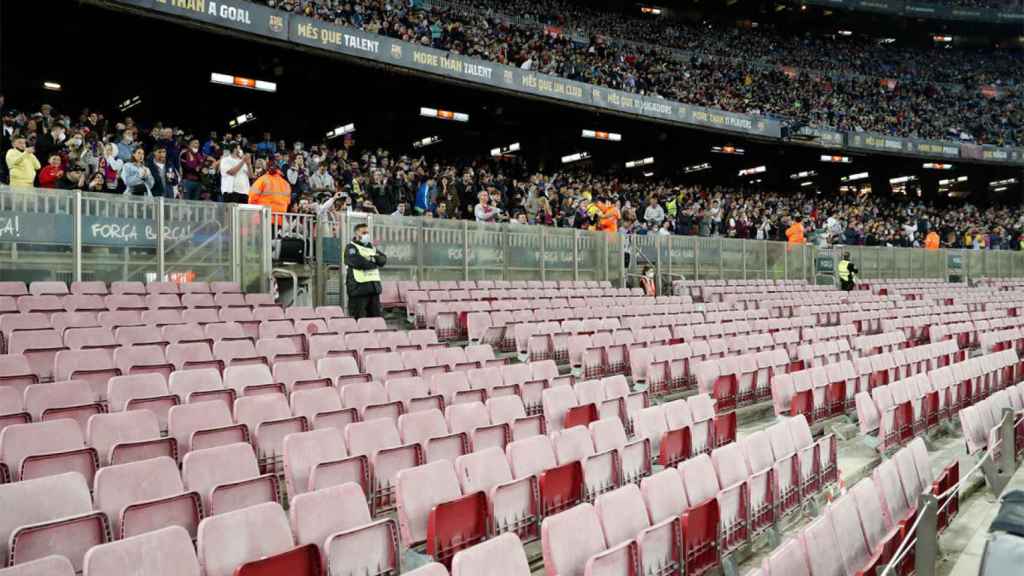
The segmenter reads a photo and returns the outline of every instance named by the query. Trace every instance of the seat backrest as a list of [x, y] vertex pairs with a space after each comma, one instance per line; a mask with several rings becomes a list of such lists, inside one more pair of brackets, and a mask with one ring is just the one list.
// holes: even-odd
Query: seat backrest
[[542, 523], [542, 548], [545, 565], [551, 574], [564, 575], [573, 575], [582, 574], [589, 559], [606, 548], [604, 535], [601, 529], [600, 520], [593, 506], [588, 503], [584, 503], [563, 512], [545, 518]]
[[[493, 576], [529, 576], [531, 572], [525, 551], [519, 538], [514, 532], [507, 532], [499, 536], [485, 541], [477, 545], [458, 552], [453, 558], [451, 576], [475, 576], [486, 574]], [[444, 574], [439, 570], [437, 574]]]
[[800, 537], [795, 537], [788, 540], [774, 551], [765, 562], [769, 574], [781, 574], [787, 576], [810, 576], [810, 572], [803, 549], [803, 544]]
[[727, 487], [746, 481], [749, 476], [748, 469], [742, 449], [738, 443], [733, 442], [712, 450], [711, 457], [720, 485]]
[[205, 518], [199, 525], [197, 544], [198, 558], [204, 570], [204, 576], [232, 576], [240, 565], [285, 552], [294, 547], [294, 541], [286, 514], [278, 503], [269, 502]]
[[347, 483], [293, 496], [290, 502], [289, 517], [292, 531], [298, 545], [315, 544], [322, 549], [330, 535], [362, 526], [370, 523], [372, 519], [365, 495], [359, 485], [354, 483]]
[[21, 467], [25, 458], [35, 455], [83, 449], [85, 445], [83, 432], [75, 420], [62, 418], [53, 420], [23, 424], [16, 424], [5, 427], [0, 433], [0, 462], [6, 463], [15, 480], [19, 480]]
[[467, 402], [469, 403], [455, 404], [447, 407], [445, 413], [446, 420], [448, 424], [449, 431], [454, 434], [465, 432], [468, 433], [472, 432], [475, 428], [487, 426], [491, 424], [490, 417], [486, 407], [480, 402]]
[[140, 398], [150, 398], [169, 395], [168, 389], [162, 374], [154, 373], [144, 373], [125, 376], [118, 376], [111, 378], [108, 382], [108, 398], [110, 410], [115, 412], [125, 410], [130, 400]]
[[526, 412], [521, 397], [514, 395], [509, 395], [490, 398], [486, 401], [486, 405], [490, 418], [492, 424], [497, 424], [510, 423], [517, 419], [526, 417]]
[[841, 555], [848, 574], [855, 574], [861, 571], [868, 563], [870, 555], [857, 508], [857, 502], [853, 494], [846, 494], [833, 501], [829, 507], [827, 513], [838, 541], [837, 548]]
[[430, 439], [448, 435], [448, 427], [440, 410], [436, 409], [401, 414], [398, 419], [398, 427], [402, 442], [406, 444], [415, 443], [425, 443]]
[[563, 465], [571, 462], [584, 460], [594, 454], [593, 442], [588, 428], [581, 426], [576, 426], [569, 429], [563, 430], [553, 435], [553, 444], [558, 464]]
[[188, 395], [194, 392], [222, 390], [224, 386], [220, 372], [212, 368], [191, 370], [180, 370], [171, 373], [168, 382], [168, 393], [178, 395], [182, 402], [188, 401]]
[[86, 480], [77, 472], [67, 473], [0, 485], [0, 510], [4, 510], [0, 517], [0, 566], [6, 566], [8, 557], [8, 546], [12, 533], [21, 527], [84, 514], [93, 510], [92, 500]]
[[263, 364], [245, 364], [247, 365], [229, 366], [225, 369], [224, 376], [224, 381], [225, 387], [233, 389], [240, 395], [244, 392], [245, 387], [268, 384], [273, 384], [274, 380], [269, 368]]
[[75, 576], [75, 568], [65, 556], [51, 555], [37, 560], [26, 562], [21, 562], [15, 566], [4, 569], [0, 569], [0, 575], [5, 576]]
[[512, 481], [513, 477], [505, 453], [497, 446], [456, 457], [455, 470], [464, 494], [470, 494], [481, 490], [488, 491], [494, 486]]
[[688, 499], [681, 477], [675, 468], [667, 468], [641, 480], [640, 491], [652, 524], [657, 524], [670, 518], [679, 517], [689, 506]]
[[294, 391], [291, 396], [291, 405], [293, 416], [305, 416], [312, 422], [316, 415], [323, 412], [334, 412], [342, 409], [341, 400], [336, 389], [332, 387], [325, 387]]
[[[102, 467], [97, 472], [94, 483], [94, 504], [97, 509], [106, 513], [111, 522], [114, 534], [120, 534], [120, 520], [121, 512], [127, 505], [164, 498], [182, 493], [184, 488], [178, 470], [177, 464], [172, 458], [164, 456], [137, 461], [129, 463]], [[156, 525], [160, 525], [159, 518], [148, 518]], [[172, 518], [165, 518], [169, 523]]]
[[513, 476], [516, 479], [532, 476], [556, 466], [557, 460], [551, 440], [548, 436], [535, 436], [514, 441], [509, 444], [506, 450]]
[[882, 505], [881, 496], [875, 483], [872, 478], [864, 478], [855, 485], [851, 491], [856, 503], [856, 509], [859, 514], [869, 550], [875, 550], [885, 539], [888, 525]]
[[613, 547], [632, 540], [643, 530], [651, 526], [640, 488], [635, 484], [630, 483], [620, 488], [604, 493], [597, 497], [595, 504], [595, 511], [600, 519], [606, 542], [608, 547]]
[[626, 445], [627, 439], [624, 426], [619, 418], [612, 417], [603, 419], [590, 423], [589, 428], [594, 445], [595, 452], [599, 453], [614, 449], [619, 449]]
[[255, 453], [250, 443], [235, 443], [221, 446], [192, 451], [186, 454], [183, 459], [181, 475], [185, 488], [190, 491], [197, 491], [207, 503], [210, 492], [217, 486], [257, 477], [260, 473]]
[[350, 455], [366, 455], [372, 457], [381, 449], [395, 447], [401, 445], [400, 437], [395, 422], [386, 418], [382, 418], [369, 421], [357, 422], [348, 425], [344, 431]]
[[285, 476], [288, 487], [289, 494], [293, 496], [309, 491], [309, 479], [314, 469], [321, 463], [337, 461], [346, 458], [348, 454], [342, 431], [335, 428], [326, 428], [306, 432], [289, 434], [283, 441], [283, 456], [285, 471]]
[[720, 488], [711, 458], [706, 454], [702, 454], [680, 463], [677, 468], [682, 478], [688, 499], [691, 505], [696, 506], [716, 496]]
[[454, 500], [463, 495], [452, 463], [447, 460], [438, 460], [424, 465], [405, 469], [398, 472], [396, 483], [396, 491], [399, 523], [404, 543], [410, 545], [427, 540], [428, 518], [434, 507], [440, 504]]
[[269, 421], [291, 418], [291, 410], [285, 395], [280, 393], [273, 393], [254, 396], [244, 396], [236, 399], [234, 407], [235, 422], [248, 426], [251, 438], [255, 438], [259, 424]]
[[69, 407], [95, 403], [99, 400], [88, 381], [78, 380], [69, 380], [42, 384], [33, 384], [26, 387], [24, 391], [24, 407], [35, 421], [41, 420], [44, 410]]
[[161, 434], [159, 422], [156, 415], [152, 411], [146, 410], [130, 410], [130, 411], [96, 414], [89, 418], [87, 427], [86, 436], [89, 445], [96, 449], [101, 464], [105, 465], [109, 462], [112, 449], [119, 444], [159, 439]]

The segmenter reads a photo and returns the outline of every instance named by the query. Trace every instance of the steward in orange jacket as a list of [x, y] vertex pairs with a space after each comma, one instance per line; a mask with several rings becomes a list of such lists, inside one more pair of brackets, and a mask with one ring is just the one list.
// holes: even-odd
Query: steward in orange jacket
[[291, 194], [291, 188], [289, 183], [281, 174], [278, 167], [272, 164], [266, 173], [258, 178], [251, 186], [249, 197], [249, 204], [261, 205], [270, 207], [273, 213], [286, 213], [290, 204]]

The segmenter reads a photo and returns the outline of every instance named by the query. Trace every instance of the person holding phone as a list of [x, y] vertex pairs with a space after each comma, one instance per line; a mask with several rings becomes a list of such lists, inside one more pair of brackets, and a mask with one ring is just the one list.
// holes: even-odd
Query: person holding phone
[[32, 188], [36, 174], [42, 166], [34, 153], [34, 147], [28, 147], [25, 135], [19, 134], [13, 138], [13, 148], [7, 151], [5, 158], [10, 178], [10, 187], [15, 188]]

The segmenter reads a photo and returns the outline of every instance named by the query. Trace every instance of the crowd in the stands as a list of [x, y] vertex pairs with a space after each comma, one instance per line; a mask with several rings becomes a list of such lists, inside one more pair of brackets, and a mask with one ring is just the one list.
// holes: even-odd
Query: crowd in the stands
[[800, 216], [811, 242], [905, 246], [919, 245], [928, 231], [937, 230], [945, 246], [1018, 250], [1024, 225], [1024, 210], [1019, 206], [978, 208], [966, 203], [952, 208], [934, 207], [911, 198], [874, 194], [865, 196], [782, 193], [689, 185], [677, 178], [650, 178], [603, 173], [595, 167], [540, 173], [519, 158], [485, 159], [407, 156], [381, 149], [363, 149], [346, 139], [307, 144], [276, 139], [271, 134], [209, 133], [205, 136], [159, 123], [140, 127], [131, 117], [112, 119], [93, 109], [70, 117], [45, 104], [37, 111], [2, 110], [0, 181], [16, 188], [32, 187], [211, 201], [265, 203], [278, 212], [331, 214], [344, 211], [556, 226], [635, 234], [668, 234], [780, 240], [791, 222]]
[[1018, 145], [1024, 141], [1024, 58], [1019, 50], [987, 50], [935, 47], [908, 47], [861, 35], [844, 36], [833, 30], [797, 35], [783, 34], [767, 26], [728, 27], [720, 24], [602, 12], [567, 1], [516, 0], [509, 2], [490, 0], [431, 0], [269, 0], [276, 7], [324, 20], [465, 55], [621, 90], [737, 112], [772, 115], [799, 124], [850, 131], [869, 131], [916, 138], [955, 140], [998, 145]]

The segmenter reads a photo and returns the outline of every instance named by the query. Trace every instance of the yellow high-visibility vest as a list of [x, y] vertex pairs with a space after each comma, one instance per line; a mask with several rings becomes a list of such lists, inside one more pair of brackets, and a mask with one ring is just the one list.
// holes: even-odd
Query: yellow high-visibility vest
[[[352, 268], [354, 280], [358, 283], [379, 282], [381, 281], [379, 269], [363, 270]], [[353, 241], [351, 244], [359, 253], [364, 259], [372, 260], [376, 257], [377, 253], [376, 249], [372, 247], [366, 247]]]
[[843, 260], [838, 263], [837, 272], [840, 280], [844, 281], [848, 281], [850, 277], [849, 264], [851, 263], [847, 260]]

